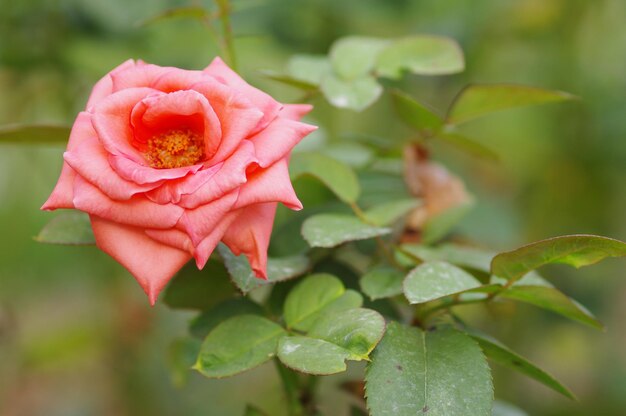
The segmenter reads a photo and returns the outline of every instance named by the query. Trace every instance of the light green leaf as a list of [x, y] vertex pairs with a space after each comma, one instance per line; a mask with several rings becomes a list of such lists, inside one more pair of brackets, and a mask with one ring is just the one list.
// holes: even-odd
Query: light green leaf
[[352, 36], [342, 38], [335, 42], [330, 49], [329, 55], [332, 67], [335, 73], [344, 79], [349, 80], [369, 74], [373, 70], [378, 53], [389, 44], [388, 40], [378, 38]]
[[398, 40], [393, 42], [378, 55], [376, 66], [377, 73], [382, 76], [394, 79], [400, 78], [405, 70], [420, 75], [443, 75], [457, 73], [463, 71], [465, 65], [462, 51], [454, 40], [445, 37], [426, 35], [417, 35]]
[[447, 119], [448, 123], [457, 124], [466, 122], [490, 113], [512, 108], [575, 99], [573, 95], [564, 92], [520, 85], [506, 84], [477, 84], [468, 86], [460, 92], [451, 105]]
[[414, 209], [422, 203], [420, 200], [412, 198], [408, 199], [399, 199], [379, 204], [365, 211], [365, 217], [374, 224], [381, 226], [385, 226], [390, 225]]
[[485, 335], [470, 331], [470, 335], [477, 341], [486, 356], [493, 361], [508, 368], [518, 371], [527, 376], [562, 394], [568, 398], [575, 399], [573, 393], [552, 376], [541, 369], [523, 357], [514, 352], [498, 341]]
[[245, 255], [236, 256], [223, 244], [219, 244], [218, 250], [233, 282], [242, 293], [246, 294], [259, 287], [285, 280], [298, 276], [304, 273], [308, 270], [310, 263], [308, 257], [302, 255], [280, 258], [269, 258], [267, 264], [267, 281], [257, 277], [250, 267], [249, 262]]
[[490, 371], [480, 347], [467, 335], [449, 327], [442, 327], [426, 332], [418, 328], [405, 326], [391, 321], [384, 337], [373, 353], [366, 372], [366, 387], [367, 405], [372, 416], [412, 416], [423, 414], [434, 416], [490, 416], [493, 398], [493, 388]]
[[318, 86], [309, 82], [298, 79], [292, 76], [279, 73], [274, 71], [268, 70], [259, 71], [262, 75], [269, 79], [288, 85], [307, 91], [317, 90]]
[[240, 315], [229, 319], [221, 323], [210, 332], [204, 341], [194, 368], [204, 375], [210, 378], [219, 378], [231, 376], [253, 368], [269, 360], [276, 352], [278, 341], [285, 333], [284, 329], [272, 321], [256, 315]]
[[515, 285], [500, 293], [498, 296], [531, 304], [593, 327], [597, 329], [603, 329], [603, 324], [596, 319], [588, 310], [555, 288], [543, 286]]
[[137, 26], [146, 26], [155, 23], [174, 18], [191, 18], [200, 20], [207, 19], [212, 19], [211, 14], [205, 8], [198, 6], [185, 6], [183, 7], [179, 7], [168, 9], [149, 18], [141, 21], [137, 23]]
[[489, 273], [490, 263], [494, 255], [493, 252], [474, 247], [455, 244], [446, 243], [434, 247], [414, 244], [404, 244], [400, 247], [406, 251], [425, 261], [431, 262], [436, 261], [444, 261], [460, 267], [465, 267]]
[[447, 296], [479, 288], [482, 284], [469, 273], [448, 263], [442, 262], [429, 262], [422, 264], [411, 271], [406, 277], [403, 283], [403, 290], [406, 297], [411, 304], [422, 303], [441, 298]]
[[343, 284], [337, 277], [327, 274], [314, 274], [305, 278], [296, 285], [287, 296], [284, 306], [284, 318], [288, 328], [293, 328], [301, 330], [307, 330], [311, 324], [309, 321], [312, 317], [316, 316], [327, 306], [340, 297], [345, 293], [345, 288]]
[[0, 143], [25, 144], [67, 144], [71, 130], [70, 126], [48, 125], [30, 125], [13, 124], [9, 125], [0, 126]]
[[473, 206], [474, 204], [473, 200], [470, 200], [464, 203], [447, 209], [428, 219], [424, 225], [422, 231], [422, 242], [425, 244], [431, 244], [441, 239], [462, 219]]
[[361, 277], [360, 282], [361, 291], [373, 300], [390, 297], [402, 294], [403, 290], [402, 284], [405, 277], [405, 274], [397, 269], [390, 267], [379, 267], [371, 270]]
[[170, 345], [168, 357], [168, 362], [170, 370], [172, 381], [174, 385], [180, 388], [186, 384], [190, 373], [191, 368], [194, 364], [199, 351], [200, 350], [201, 342], [194, 338], [180, 338], [173, 341]]
[[331, 66], [327, 57], [322, 55], [295, 55], [288, 61], [287, 71], [289, 75], [298, 80], [317, 86], [322, 82], [322, 78], [327, 74], [331, 72]]
[[350, 352], [332, 343], [319, 339], [302, 336], [288, 336], [281, 339], [278, 346], [278, 357], [286, 366], [295, 370], [309, 374], [322, 375], [328, 375], [346, 371], [346, 365], [345, 361], [349, 358]]
[[358, 143], [349, 143], [343, 142], [323, 147], [321, 152], [354, 168], [362, 168], [371, 162], [374, 155], [373, 151], [369, 148]]
[[335, 107], [349, 109], [356, 111], [361, 111], [368, 107], [378, 100], [383, 91], [383, 87], [378, 83], [375, 77], [367, 75], [349, 80], [345, 80], [338, 77], [333, 74], [328, 74], [322, 79], [321, 86], [321, 90], [328, 101]]
[[512, 405], [509, 403], [498, 400], [495, 400], [493, 406], [493, 411], [492, 416], [528, 416], [528, 414], [517, 407]]
[[309, 217], [303, 224], [302, 229], [302, 235], [311, 247], [334, 247], [345, 242], [372, 238], [390, 233], [392, 229], [373, 226], [365, 223], [353, 216], [342, 214], [320, 214]]
[[197, 338], [204, 339], [212, 329], [222, 322], [232, 317], [240, 315], [263, 315], [263, 310], [258, 304], [246, 298], [240, 297], [227, 299], [211, 308], [203, 312], [191, 321], [189, 328], [191, 334]]
[[347, 203], [355, 203], [360, 193], [360, 186], [356, 175], [352, 169], [344, 163], [325, 155], [312, 152], [301, 152], [293, 155], [290, 164], [290, 175], [292, 180], [295, 180], [302, 175], [309, 175], [314, 177], [322, 182], [327, 187], [341, 200]]
[[40, 232], [34, 239], [41, 243], [69, 245], [95, 245], [95, 240], [88, 215], [82, 212], [76, 211], [70, 211], [59, 214], [46, 224]]
[[397, 90], [393, 92], [392, 96], [394, 108], [400, 119], [410, 126], [420, 131], [426, 130], [434, 132], [439, 130], [443, 124], [443, 118], [438, 115], [432, 110], [426, 106], [420, 103], [407, 94]]
[[437, 134], [437, 138], [449, 143], [468, 153], [480, 158], [492, 161], [498, 161], [500, 158], [496, 152], [477, 141], [469, 138], [457, 133], [450, 133], [441, 133]]
[[538, 241], [508, 252], [501, 253], [495, 256], [491, 264], [491, 270], [492, 274], [510, 281], [516, 281], [530, 271], [538, 268], [546, 264], [555, 263], [567, 264], [579, 268], [583, 266], [594, 264], [608, 257], [619, 257], [626, 256], [626, 243], [621, 241], [605, 237], [589, 235], [569, 235]]
[[202, 271], [198, 270], [195, 264], [190, 263], [181, 269], [170, 282], [166, 288], [163, 300], [165, 304], [172, 308], [193, 309], [207, 309], [233, 295], [234, 291], [229, 279], [224, 265], [219, 262], [210, 259]]

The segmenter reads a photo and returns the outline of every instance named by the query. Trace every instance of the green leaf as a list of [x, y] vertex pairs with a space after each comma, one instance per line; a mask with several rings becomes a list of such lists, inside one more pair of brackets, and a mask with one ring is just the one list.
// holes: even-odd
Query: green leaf
[[509, 403], [498, 400], [495, 400], [493, 406], [493, 411], [492, 416], [528, 416], [528, 414], [515, 406], [514, 406]]
[[498, 341], [490, 337], [470, 331], [470, 335], [477, 341], [487, 358], [505, 367], [518, 371], [527, 376], [562, 394], [568, 398], [575, 399], [573, 393], [552, 376], [541, 369], [523, 357], [514, 352]]
[[392, 229], [373, 226], [365, 223], [353, 216], [342, 214], [320, 214], [309, 217], [303, 224], [302, 229], [302, 235], [311, 247], [334, 247], [345, 242], [372, 238], [390, 233]]
[[349, 143], [343, 142], [326, 146], [325, 145], [321, 152], [354, 168], [362, 168], [371, 162], [374, 156], [373, 150], [359, 143]]
[[244, 416], [269, 416], [264, 412], [256, 407], [251, 405], [247, 405], [244, 412]]
[[173, 341], [170, 345], [168, 357], [168, 362], [170, 369], [172, 381], [174, 385], [180, 388], [185, 385], [189, 377], [190, 371], [196, 360], [201, 344], [199, 340], [192, 338], [180, 338]]
[[571, 319], [588, 325], [598, 329], [603, 329], [603, 324], [596, 319], [591, 313], [582, 306], [558, 290], [552, 287], [542, 286], [520, 285], [515, 285], [498, 294], [499, 297], [506, 298], [531, 304], [536, 306], [556, 313]]
[[451, 105], [447, 121], [453, 124], [460, 124], [491, 113], [512, 108], [575, 99], [573, 95], [564, 92], [520, 85], [506, 84], [477, 84], [468, 86], [460, 92]]
[[405, 326], [391, 321], [384, 337], [373, 353], [366, 374], [366, 387], [367, 405], [372, 416], [414, 416], [420, 414], [436, 416], [490, 416], [493, 397], [493, 389], [490, 371], [480, 347], [468, 335], [448, 327], [437, 328], [427, 332], [418, 328]]
[[137, 23], [137, 26], [146, 26], [155, 23], [174, 18], [191, 18], [200, 20], [207, 19], [212, 19], [211, 15], [205, 8], [198, 6], [186, 6], [184, 7], [179, 7], [168, 9], [149, 18], [141, 21]]
[[473, 206], [474, 204], [473, 200], [464, 203], [447, 209], [428, 219], [424, 225], [422, 231], [422, 242], [425, 244], [431, 244], [441, 239], [462, 219]]
[[367, 359], [370, 353], [382, 337], [385, 329], [385, 322], [383, 317], [377, 312], [367, 309], [350, 309], [337, 314], [327, 314], [314, 324], [307, 336], [294, 336], [282, 338], [278, 348], [278, 357], [284, 364], [293, 369], [310, 374], [324, 375], [338, 373], [346, 370], [345, 360], [360, 360]]
[[349, 204], [355, 203], [359, 196], [360, 192], [360, 186], [356, 175], [352, 169], [344, 163], [325, 155], [312, 152], [300, 152], [292, 155], [290, 166], [290, 174], [292, 181], [303, 175], [309, 175], [319, 180], [327, 187], [341, 200]]
[[371, 270], [361, 277], [360, 282], [360, 286], [363, 293], [364, 293], [373, 300], [390, 297], [402, 294], [403, 290], [402, 284], [405, 277], [404, 273], [394, 268], [388, 267], [379, 267]]
[[381, 226], [391, 225], [400, 218], [406, 215], [422, 203], [420, 200], [412, 198], [408, 199], [399, 199], [379, 204], [365, 211], [365, 217], [374, 224]]
[[289, 75], [298, 80], [317, 86], [322, 82], [322, 78], [327, 74], [331, 72], [331, 66], [327, 57], [322, 55], [321, 56], [313, 55], [295, 55], [288, 61], [287, 71]]
[[309, 82], [298, 79], [292, 76], [279, 73], [274, 71], [268, 70], [259, 71], [262, 75], [269, 79], [288, 85], [307, 91], [317, 90], [318, 86]]
[[288, 328], [294, 328], [304, 330], [308, 329], [309, 325], [302, 326], [302, 323], [307, 321], [312, 317], [316, 315], [326, 306], [343, 295], [345, 291], [344, 285], [337, 277], [327, 274], [314, 274], [305, 278], [294, 287], [285, 300], [284, 309], [284, 318]]
[[27, 144], [67, 144], [71, 130], [70, 126], [48, 125], [30, 125], [13, 124], [9, 125], [0, 126], [0, 143]]
[[437, 138], [449, 143], [466, 152], [482, 159], [493, 161], [498, 161], [500, 158], [496, 152], [473, 139], [469, 138], [457, 133], [437, 133]]
[[338, 77], [333, 74], [328, 74], [322, 79], [321, 86], [322, 91], [329, 103], [336, 107], [348, 109], [360, 112], [368, 107], [378, 100], [383, 91], [383, 87], [378, 83], [375, 77], [367, 75], [349, 80], [345, 80]]
[[308, 257], [302, 255], [280, 258], [269, 258], [267, 264], [267, 281], [257, 277], [250, 267], [248, 259], [245, 255], [236, 256], [223, 244], [218, 244], [218, 250], [233, 282], [236, 286], [244, 295], [257, 288], [263, 286], [286, 280], [300, 275], [304, 273], [308, 270], [310, 263]]
[[40, 243], [44, 243], [68, 245], [95, 245], [95, 240], [88, 215], [82, 212], [76, 211], [68, 211], [60, 214], [47, 223], [37, 236], [33, 238]]
[[424, 130], [433, 131], [437, 131], [443, 126], [443, 119], [432, 110], [415, 100], [410, 96], [400, 91], [397, 90], [393, 92], [392, 96], [394, 108], [400, 119], [408, 125], [420, 131]]
[[229, 319], [221, 323], [210, 332], [204, 341], [194, 368], [204, 375], [210, 378], [219, 378], [231, 376], [251, 369], [269, 360], [276, 352], [278, 341], [285, 333], [284, 329], [275, 323], [265, 318], [253, 315], [240, 315]]
[[464, 292], [481, 287], [481, 283], [470, 274], [448, 263], [442, 262], [430, 262], [422, 264], [411, 271], [406, 277], [403, 283], [403, 290], [406, 297], [411, 304], [422, 303], [441, 298], [447, 296]]
[[191, 321], [189, 328], [191, 334], [197, 338], [204, 339], [212, 329], [222, 322], [235, 316], [248, 314], [249, 315], [263, 315], [263, 310], [258, 304], [246, 298], [239, 297], [235, 298], [227, 299], [202, 313]]
[[214, 260], [209, 260], [202, 271], [198, 270], [194, 264], [190, 263], [183, 267], [171, 281], [166, 288], [163, 300], [170, 308], [194, 309], [206, 309], [232, 296], [233, 292], [233, 288], [229, 281], [227, 272], [223, 264]]
[[489, 273], [490, 263], [494, 255], [493, 252], [474, 247], [447, 243], [435, 247], [415, 244], [404, 244], [400, 247], [406, 251], [427, 262], [440, 261], [444, 261], [460, 267], [465, 267]]
[[491, 264], [491, 270], [492, 274], [510, 281], [518, 280], [527, 273], [546, 264], [555, 263], [567, 264], [579, 268], [583, 266], [594, 264], [608, 257], [620, 257], [626, 255], [626, 243], [621, 241], [605, 237], [589, 235], [569, 235], [538, 241], [508, 252], [501, 253], [495, 256]]
[[418, 35], [394, 41], [377, 56], [376, 71], [381, 76], [396, 79], [400, 78], [405, 70], [420, 75], [443, 75], [457, 73], [463, 71], [465, 65], [462, 51], [455, 41], [445, 37], [425, 35]]
[[330, 49], [329, 55], [332, 67], [335, 73], [344, 79], [348, 80], [360, 77], [371, 73], [375, 65], [377, 55], [381, 50], [389, 44], [388, 40], [378, 38], [352, 36], [342, 38], [335, 42]]

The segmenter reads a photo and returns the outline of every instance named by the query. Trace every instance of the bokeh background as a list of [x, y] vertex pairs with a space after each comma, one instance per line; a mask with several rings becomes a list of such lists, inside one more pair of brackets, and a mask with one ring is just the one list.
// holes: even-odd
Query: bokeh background
[[[469, 82], [515, 82], [564, 90], [582, 98], [577, 102], [504, 112], [467, 125], [467, 133], [498, 151], [503, 160], [497, 164], [481, 162], [446, 148], [436, 149], [435, 156], [463, 178], [479, 203], [460, 226], [460, 233], [484, 245], [503, 249], [550, 236], [573, 233], [595, 233], [626, 240], [626, 3], [622, 0], [236, 0], [234, 21], [241, 71], [249, 81], [288, 102], [299, 99], [298, 92], [262, 78], [258, 69], [282, 70], [289, 56], [296, 53], [325, 53], [336, 38], [352, 34], [391, 37], [417, 33], [443, 34], [456, 38], [466, 53], [467, 70], [459, 75], [433, 78], [409, 77], [400, 85], [418, 98], [442, 110], [461, 87]], [[186, 387], [175, 388], [168, 369], [168, 345], [174, 337], [184, 335], [191, 313], [170, 310], [161, 304], [151, 309], [139, 287], [121, 267], [95, 249], [41, 245], [31, 239], [54, 214], [39, 212], [59, 173], [63, 148], [0, 146], [0, 415], [241, 415], [245, 401], [255, 403], [273, 415], [281, 415], [281, 393], [271, 364], [237, 377], [214, 382], [193, 373]], [[163, 21], [142, 28], [137, 23], [167, 8], [191, 3], [162, 0], [0, 0], [0, 124], [23, 122], [71, 122], [84, 105], [91, 86], [100, 76], [131, 56], [158, 64], [201, 69], [219, 52], [200, 23], [188, 20]], [[544, 275], [587, 306], [608, 326], [604, 334], [528, 307], [506, 307], [491, 317], [501, 339], [563, 380], [581, 399], [573, 403], [523, 377], [496, 368], [496, 396], [518, 404], [532, 415], [626, 415], [626, 281], [624, 262], [613, 260], [579, 271], [564, 267], [546, 268]], [[324, 125], [328, 141], [350, 134], [387, 135], [390, 141], [404, 134], [384, 100], [361, 114], [330, 110], [322, 102], [309, 120]], [[325, 379], [322, 388], [329, 395], [322, 405], [329, 415], [346, 415], [345, 396], [335, 385], [344, 376]]]

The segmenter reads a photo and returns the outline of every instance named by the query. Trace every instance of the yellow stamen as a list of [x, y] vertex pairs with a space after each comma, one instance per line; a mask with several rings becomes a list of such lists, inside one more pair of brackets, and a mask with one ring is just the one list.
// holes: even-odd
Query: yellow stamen
[[188, 129], [175, 129], [154, 136], [148, 140], [147, 146], [147, 150], [144, 154], [151, 167], [159, 169], [168, 169], [189, 166], [197, 163], [204, 158], [204, 146], [203, 137]]

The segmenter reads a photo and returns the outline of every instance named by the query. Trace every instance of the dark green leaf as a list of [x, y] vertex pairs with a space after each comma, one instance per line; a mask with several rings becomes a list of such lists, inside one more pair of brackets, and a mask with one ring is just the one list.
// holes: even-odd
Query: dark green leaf
[[488, 160], [497, 161], [500, 159], [499, 155], [491, 149], [474, 140], [457, 133], [437, 133], [437, 138], [452, 144], [460, 149], [477, 157]]
[[369, 74], [373, 70], [376, 60], [378, 54], [384, 47], [388, 45], [389, 41], [384, 39], [354, 36], [342, 38], [335, 42], [330, 49], [329, 55], [332, 67], [335, 73], [344, 79], [348, 80], [360, 77]]
[[404, 216], [421, 204], [421, 201], [413, 198], [409, 199], [399, 199], [379, 204], [365, 211], [365, 217], [374, 224], [381, 226], [391, 225], [400, 218]]
[[95, 240], [88, 215], [82, 212], [76, 211], [68, 211], [60, 214], [47, 223], [37, 236], [34, 239], [39, 242], [44, 243], [68, 245], [95, 245]]
[[350, 354], [348, 351], [332, 343], [319, 339], [302, 336], [288, 336], [281, 339], [278, 346], [278, 356], [282, 363], [288, 367], [304, 373], [319, 375], [327, 375], [342, 372], [346, 370], [345, 360], [349, 358]]
[[418, 328], [404, 326], [395, 322], [391, 322], [382, 340], [373, 353], [366, 374], [366, 386], [367, 404], [372, 416], [413, 416], [423, 414], [438, 416], [490, 416], [493, 398], [493, 389], [490, 371], [480, 347], [467, 335], [451, 328], [445, 327], [426, 332]]
[[290, 175], [292, 180], [295, 180], [302, 175], [310, 175], [321, 181], [327, 187], [341, 200], [348, 203], [355, 203], [360, 193], [360, 188], [357, 177], [353, 170], [345, 164], [337, 160], [322, 154], [311, 152], [303, 152], [294, 154], [291, 159], [290, 166]]
[[460, 124], [485, 115], [491, 113], [511, 108], [575, 99], [575, 97], [568, 93], [520, 85], [504, 84], [478, 84], [476, 85], [470, 85], [461, 91], [452, 104], [449, 113], [447, 122], [455, 124]]
[[579, 268], [583, 266], [594, 264], [608, 257], [620, 257], [626, 255], [626, 243], [611, 238], [589, 235], [571, 235], [547, 239], [527, 245], [512, 251], [501, 253], [494, 257], [491, 264], [491, 270], [492, 274], [510, 281], [516, 281], [530, 271], [538, 268], [546, 264], [555, 263], [567, 264]]
[[27, 144], [67, 144], [71, 130], [70, 126], [44, 125], [23, 125], [14, 124], [8, 125], [0, 126], [0, 143]]
[[234, 292], [224, 265], [214, 260], [210, 260], [202, 271], [197, 269], [195, 264], [189, 263], [171, 280], [166, 289], [163, 300], [166, 304], [172, 308], [195, 309], [207, 309], [227, 298], [231, 297]]
[[244, 416], [269, 416], [264, 412], [256, 407], [251, 405], [247, 405], [245, 410], [244, 412]]
[[391, 233], [391, 229], [374, 226], [365, 223], [356, 217], [351, 215], [337, 214], [319, 214], [310, 217], [303, 223], [302, 230], [302, 235], [311, 247], [334, 247], [345, 242], [371, 238]]
[[282, 258], [269, 258], [267, 264], [267, 281], [257, 277], [250, 267], [249, 262], [245, 255], [236, 256], [223, 244], [219, 244], [218, 250], [228, 270], [228, 272], [233, 282], [242, 293], [245, 294], [259, 287], [292, 278], [305, 273], [309, 267], [309, 260], [306, 256], [300, 255]]
[[335, 107], [349, 109], [356, 111], [361, 111], [368, 107], [378, 100], [383, 91], [383, 87], [378, 83], [375, 77], [367, 75], [349, 80], [345, 80], [338, 77], [333, 74], [328, 74], [322, 79], [321, 90], [328, 101]]
[[360, 282], [361, 291], [373, 300], [390, 297], [402, 294], [403, 289], [402, 285], [405, 275], [405, 274], [397, 269], [389, 267], [380, 267], [371, 270], [361, 277]]
[[399, 79], [404, 71], [422, 75], [443, 75], [457, 73], [464, 70], [464, 60], [462, 51], [455, 41], [445, 37], [425, 35], [417, 35], [398, 40], [393, 42], [378, 55], [376, 66], [376, 70], [379, 75], [390, 78]]
[[190, 331], [192, 335], [203, 340], [212, 329], [222, 322], [234, 316], [249, 314], [256, 315], [262, 315], [264, 310], [256, 303], [246, 298], [240, 297], [236, 298], [227, 299], [210, 309], [203, 312], [190, 322]]
[[442, 262], [428, 262], [420, 265], [411, 271], [406, 277], [403, 283], [403, 290], [406, 297], [411, 304], [422, 303], [434, 300], [443, 297], [472, 290], [480, 287], [481, 283], [470, 274], [448, 263]]
[[443, 126], [443, 119], [432, 110], [415, 100], [405, 93], [395, 90], [392, 95], [394, 108], [400, 119], [410, 126], [420, 131], [424, 130], [437, 131]]
[[231, 376], [251, 369], [267, 361], [275, 355], [278, 342], [285, 333], [284, 329], [272, 321], [255, 315], [240, 315], [226, 320], [213, 329], [203, 342], [199, 356], [194, 368], [204, 375], [211, 378], [219, 378]]
[[603, 325], [592, 314], [579, 304], [555, 288], [543, 286], [515, 285], [500, 293], [498, 296], [531, 304], [539, 307], [562, 315], [568, 318], [591, 326], [598, 329], [603, 329]]
[[[305, 278], [294, 287], [285, 300], [284, 309], [284, 318], [288, 327], [304, 330], [310, 328], [310, 318], [317, 315], [323, 308], [342, 296], [345, 292], [345, 288], [342, 282], [334, 276], [327, 274], [315, 274]], [[308, 322], [307, 325], [302, 324]]]
[[498, 341], [490, 337], [470, 331], [470, 334], [478, 343], [487, 357], [493, 361], [508, 368], [518, 371], [571, 399], [575, 399], [574, 394], [553, 377], [523, 357], [517, 354]]

